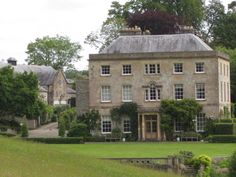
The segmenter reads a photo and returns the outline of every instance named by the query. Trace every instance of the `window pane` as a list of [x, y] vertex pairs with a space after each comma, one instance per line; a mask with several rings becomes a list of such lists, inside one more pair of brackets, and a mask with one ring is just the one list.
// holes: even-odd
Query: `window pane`
[[205, 84], [203, 83], [200, 83], [196, 84], [196, 99], [205, 99]]
[[156, 65], [154, 64], [150, 64], [149, 67], [149, 73], [152, 74], [156, 74]]
[[104, 101], [111, 101], [111, 91], [110, 86], [102, 86], [101, 95], [101, 100]]
[[150, 100], [156, 100], [157, 96], [156, 98], [156, 88], [154, 87], [150, 87]]
[[123, 65], [123, 73], [122, 74], [126, 75], [127, 74], [128, 75], [132, 73], [131, 69], [131, 65]]
[[176, 84], [175, 87], [174, 93], [175, 91], [174, 95], [175, 93], [175, 98], [176, 100], [183, 99], [183, 84]]
[[122, 95], [123, 99], [122, 97], [123, 101], [132, 101], [132, 86], [130, 85], [124, 85], [122, 91], [123, 94]]
[[205, 131], [206, 122], [206, 118], [205, 113], [200, 113], [197, 115], [196, 126], [196, 130], [197, 132], [201, 132]]
[[182, 73], [183, 72], [183, 68], [182, 63], [175, 63], [174, 66], [174, 72], [177, 73]]
[[175, 131], [178, 132], [182, 131], [183, 130], [183, 126], [182, 122], [178, 119], [176, 119], [174, 123], [176, 124], [174, 124], [175, 126]]
[[195, 68], [196, 72], [204, 72], [204, 63], [196, 63], [196, 70]]
[[124, 118], [123, 123], [123, 129], [124, 127], [123, 131], [126, 132], [131, 132], [131, 128], [130, 119], [128, 118]]
[[110, 75], [110, 66], [108, 65], [103, 65], [105, 66], [101, 66], [101, 75]]
[[112, 128], [112, 124], [110, 116], [102, 116], [101, 128], [103, 133], [110, 133]]
[[160, 71], [160, 64], [157, 64], [157, 72], [159, 75]]

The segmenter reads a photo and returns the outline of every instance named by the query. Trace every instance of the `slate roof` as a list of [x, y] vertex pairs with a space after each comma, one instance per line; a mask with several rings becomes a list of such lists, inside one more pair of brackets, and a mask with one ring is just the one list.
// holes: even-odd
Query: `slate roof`
[[106, 48], [102, 51], [101, 52], [102, 54], [131, 53], [138, 53], [159, 52], [177, 52], [198, 51], [212, 51], [212, 49], [204, 42], [198, 37], [196, 35], [192, 34], [174, 34], [170, 35], [143, 35], [121, 36], [116, 39], [116, 40], [111, 43], [111, 45]]
[[[43, 86], [50, 85], [52, 84], [55, 77], [57, 73], [57, 71], [50, 66], [46, 66], [30, 65], [19, 65], [13, 66], [11, 65], [14, 69], [15, 72], [22, 73], [26, 71], [27, 72], [32, 72], [36, 74], [38, 78], [39, 82], [40, 85]], [[0, 68], [4, 67], [10, 65], [5, 63], [0, 63]]]

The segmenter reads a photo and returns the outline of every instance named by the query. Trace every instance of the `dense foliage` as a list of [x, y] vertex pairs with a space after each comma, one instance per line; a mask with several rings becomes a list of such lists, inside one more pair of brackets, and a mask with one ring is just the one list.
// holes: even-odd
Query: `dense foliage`
[[7, 115], [18, 116], [25, 116], [28, 118], [35, 118], [39, 116], [41, 112], [41, 108], [44, 106], [41, 100], [39, 100], [38, 95], [38, 81], [36, 76], [32, 73], [14, 73], [13, 68], [9, 67], [5, 67], [0, 69], [0, 115], [3, 116]]
[[67, 37], [57, 35], [56, 37], [52, 37], [46, 36], [42, 38], [37, 38], [35, 41], [28, 44], [26, 53], [28, 54], [28, 58], [25, 60], [30, 64], [43, 65], [48, 66], [52, 66], [54, 69], [73, 68], [73, 63], [79, 60], [80, 56], [79, 55], [81, 48], [80, 44], [69, 41], [71, 40]]
[[90, 136], [90, 134], [88, 130], [87, 125], [83, 123], [79, 123], [75, 121], [73, 122], [72, 123], [67, 135], [69, 137], [85, 137]]
[[178, 120], [183, 123], [182, 124], [183, 131], [194, 131], [194, 121], [196, 117], [197, 114], [201, 111], [202, 107], [196, 100], [188, 99], [185, 99], [181, 100], [163, 100], [161, 101], [160, 112], [162, 118], [161, 121], [161, 128], [163, 132], [166, 135], [167, 139], [171, 139], [172, 135], [173, 135], [174, 125], [174, 121]]
[[93, 110], [89, 111], [79, 116], [78, 116], [77, 120], [79, 121], [77, 122], [84, 123], [87, 127], [88, 131], [90, 132], [97, 129], [98, 127], [98, 122], [100, 119], [100, 115], [98, 111], [96, 110]]
[[235, 177], [236, 175], [236, 150], [231, 157], [230, 159], [229, 168], [229, 177]]
[[114, 108], [110, 110], [112, 120], [118, 124], [117, 126], [119, 125], [122, 119], [122, 117], [126, 116], [130, 118], [131, 128], [131, 136], [132, 140], [137, 140], [138, 138], [138, 118], [137, 120], [138, 115], [137, 108], [137, 104], [135, 103], [123, 103], [120, 107]]

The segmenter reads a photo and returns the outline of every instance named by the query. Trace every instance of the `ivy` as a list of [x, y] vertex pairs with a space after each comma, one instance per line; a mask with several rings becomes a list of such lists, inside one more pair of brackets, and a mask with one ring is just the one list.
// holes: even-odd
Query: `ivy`
[[130, 118], [131, 126], [131, 135], [133, 140], [137, 140], [138, 138], [138, 117], [137, 104], [135, 103], [124, 103], [118, 107], [116, 107], [110, 110], [111, 118], [114, 122], [121, 123], [123, 115], [124, 116], [128, 116]]

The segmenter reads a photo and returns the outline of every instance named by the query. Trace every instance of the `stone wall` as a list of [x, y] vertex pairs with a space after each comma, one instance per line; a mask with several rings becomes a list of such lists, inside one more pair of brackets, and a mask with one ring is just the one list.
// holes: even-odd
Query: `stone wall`
[[[84, 113], [88, 111], [89, 109], [89, 80], [87, 79], [80, 79], [78, 80], [77, 81], [76, 86], [76, 90], [77, 94], [75, 95], [77, 95], [76, 102], [77, 111], [79, 115]], [[90, 86], [91, 87], [93, 87], [92, 82]]]

